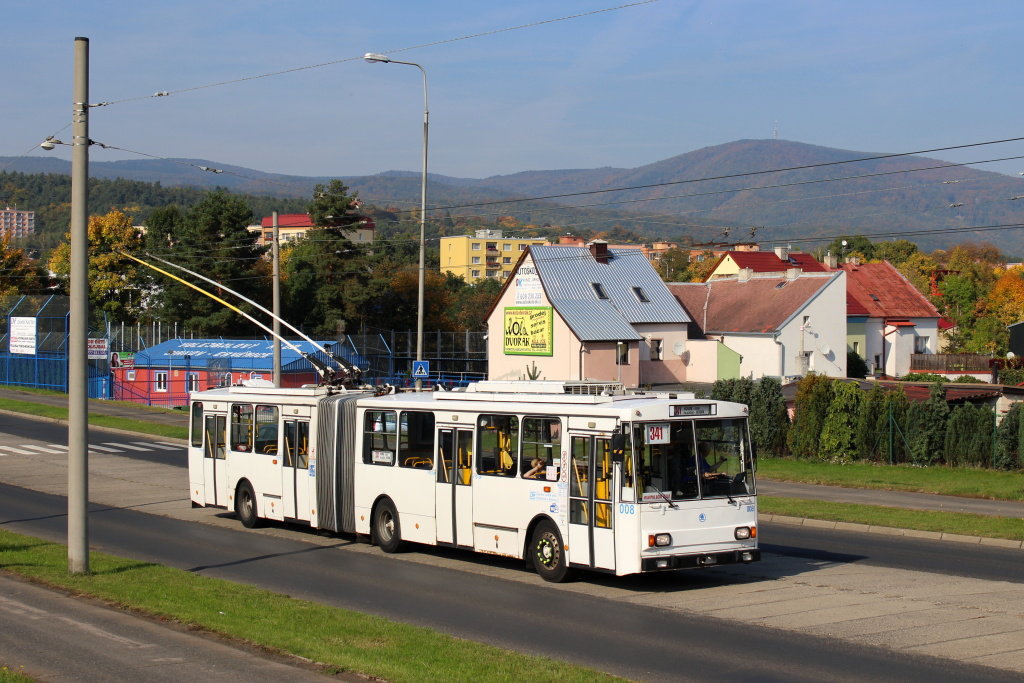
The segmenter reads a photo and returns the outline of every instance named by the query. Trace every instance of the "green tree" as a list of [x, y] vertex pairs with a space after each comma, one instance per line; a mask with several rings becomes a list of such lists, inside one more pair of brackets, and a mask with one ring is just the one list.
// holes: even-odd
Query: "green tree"
[[999, 425], [997, 431], [997, 451], [995, 464], [997, 468], [1006, 470], [1019, 469], [1022, 465], [1021, 455], [1024, 450], [1024, 403], [1016, 402], [1012, 406]]
[[881, 261], [887, 261], [895, 267], [898, 268], [905, 263], [913, 256], [919, 252], [918, 246], [914, 243], [904, 239], [880, 242], [874, 245], [872, 256], [872, 260]]
[[762, 377], [756, 384], [751, 398], [749, 420], [751, 436], [758, 453], [770, 456], [780, 457], [785, 454], [786, 438], [789, 422], [785, 398], [782, 392], [781, 381], [772, 377]]
[[349, 189], [341, 180], [333, 179], [327, 185], [317, 184], [314, 189], [313, 199], [308, 208], [308, 212], [314, 225], [324, 228], [348, 228], [361, 221], [362, 217], [355, 212], [360, 206], [356, 193], [348, 194]]
[[811, 372], [802, 378], [798, 383], [795, 401], [793, 422], [788, 435], [788, 444], [790, 453], [800, 458], [812, 458], [818, 456], [821, 433], [832, 397], [833, 391], [832, 382], [827, 376]]
[[865, 378], [868, 373], [868, 367], [866, 361], [858, 354], [852, 351], [847, 351], [847, 378]]
[[872, 387], [863, 398], [858, 414], [856, 436], [856, 446], [859, 458], [867, 460], [873, 458], [877, 452], [880, 435], [878, 430], [880, 418], [885, 410], [885, 390], [875, 382]]
[[[266, 306], [269, 301], [269, 264], [262, 257], [264, 249], [257, 245], [258, 234], [246, 230], [253, 214], [242, 199], [220, 189], [212, 193], [185, 213], [177, 224], [172, 219], [161, 225], [161, 231], [166, 227], [170, 245], [163, 251], [167, 260], [199, 273]], [[176, 321], [204, 336], [234, 336], [251, 334], [257, 331], [250, 321], [219, 303], [172, 279], [163, 279], [158, 300], [158, 314], [164, 322]], [[222, 289], [177, 271], [176, 276], [192, 282], [242, 310], [249, 310], [249, 306]]]
[[819, 457], [826, 460], [838, 462], [849, 462], [856, 458], [857, 450], [855, 441], [857, 416], [858, 416], [863, 393], [857, 383], [849, 382], [833, 382], [833, 397], [830, 403], [824, 420], [820, 441]]
[[885, 392], [884, 400], [875, 431], [880, 437], [878, 441], [878, 450], [880, 461], [892, 464], [908, 462], [910, 458], [908, 441], [904, 429], [907, 422], [907, 415], [909, 404], [905, 393], [902, 388]]
[[949, 412], [945, 389], [941, 381], [931, 385], [928, 400], [918, 403], [913, 403], [909, 406], [907, 415], [906, 436], [910, 446], [911, 461], [916, 465], [925, 466], [934, 465], [942, 459], [945, 440], [945, 433]]
[[859, 235], [851, 236], [848, 235], [837, 238], [827, 246], [825, 250], [838, 257], [842, 263], [844, 258], [851, 257], [857, 257], [864, 261], [871, 260], [874, 256], [874, 245], [870, 239]]

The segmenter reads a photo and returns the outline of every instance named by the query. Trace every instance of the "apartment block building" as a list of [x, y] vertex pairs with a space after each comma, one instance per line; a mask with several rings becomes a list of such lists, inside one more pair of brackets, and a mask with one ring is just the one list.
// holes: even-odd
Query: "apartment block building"
[[516, 263], [527, 247], [537, 245], [544, 246], [548, 245], [547, 240], [534, 238], [505, 238], [501, 230], [477, 230], [474, 237], [466, 235], [440, 238], [440, 271], [463, 277], [467, 283], [471, 283], [486, 279], [498, 279], [503, 282], [509, 277]]
[[21, 238], [33, 234], [35, 229], [34, 220], [34, 211], [26, 211], [6, 207], [0, 214], [0, 235], [8, 235], [14, 238]]

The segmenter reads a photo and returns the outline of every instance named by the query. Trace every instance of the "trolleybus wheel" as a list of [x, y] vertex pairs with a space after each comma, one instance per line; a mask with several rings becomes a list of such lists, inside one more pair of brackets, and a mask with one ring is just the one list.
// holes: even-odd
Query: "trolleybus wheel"
[[384, 499], [379, 504], [376, 511], [372, 532], [374, 542], [386, 553], [396, 553], [401, 551], [405, 545], [401, 538], [400, 525], [398, 515], [394, 505], [390, 499]]
[[530, 547], [530, 551], [535, 569], [544, 580], [551, 582], [564, 582], [569, 576], [569, 571], [563, 544], [557, 528], [550, 520], [540, 521], [535, 529]]
[[261, 522], [258, 515], [257, 506], [255, 495], [251, 486], [248, 482], [243, 481], [238, 487], [236, 492], [235, 505], [236, 515], [244, 527], [249, 528], [255, 528], [259, 526]]

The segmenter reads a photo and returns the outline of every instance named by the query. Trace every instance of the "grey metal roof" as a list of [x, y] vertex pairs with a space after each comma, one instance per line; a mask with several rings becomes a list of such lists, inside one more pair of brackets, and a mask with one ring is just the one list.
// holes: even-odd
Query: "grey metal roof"
[[[631, 325], [641, 323], [689, 323], [690, 318], [659, 277], [643, 253], [638, 250], [609, 249], [611, 256], [607, 263], [597, 263], [587, 247], [549, 246], [531, 246], [530, 251], [547, 298], [579, 338], [586, 341], [639, 339], [639, 335]], [[593, 283], [599, 284], [608, 297], [602, 300], [594, 290]], [[647, 301], [641, 301], [634, 289], [639, 287]]]

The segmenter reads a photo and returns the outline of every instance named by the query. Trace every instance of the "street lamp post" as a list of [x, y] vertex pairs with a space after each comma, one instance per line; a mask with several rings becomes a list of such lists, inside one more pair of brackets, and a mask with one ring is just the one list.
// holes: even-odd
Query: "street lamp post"
[[[425, 272], [425, 222], [428, 146], [428, 133], [429, 115], [426, 72], [420, 64], [392, 59], [382, 54], [366, 53], [363, 58], [370, 63], [393, 63], [414, 66], [420, 70], [423, 78], [424, 102], [421, 191], [420, 218], [420, 241], [418, 287], [416, 361], [423, 361]], [[417, 391], [422, 390], [422, 379], [417, 378], [415, 384]]]

